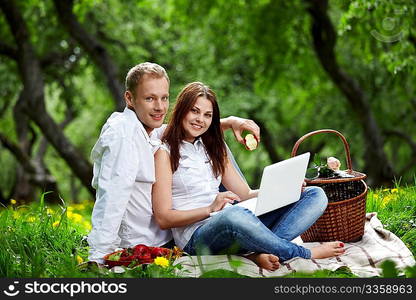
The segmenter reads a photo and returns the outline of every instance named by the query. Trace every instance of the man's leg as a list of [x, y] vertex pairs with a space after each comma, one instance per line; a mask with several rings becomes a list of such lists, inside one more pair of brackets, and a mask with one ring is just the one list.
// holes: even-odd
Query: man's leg
[[294, 203], [260, 216], [259, 219], [275, 234], [279, 237], [290, 241], [297, 237], [304, 232], [315, 223], [315, 222], [324, 212], [327, 206], [328, 201], [324, 192], [321, 188], [313, 186], [306, 187], [299, 200]]

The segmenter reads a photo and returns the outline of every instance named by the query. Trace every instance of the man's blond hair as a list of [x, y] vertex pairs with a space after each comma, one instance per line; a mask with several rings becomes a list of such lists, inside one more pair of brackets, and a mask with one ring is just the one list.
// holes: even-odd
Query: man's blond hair
[[170, 81], [166, 71], [163, 67], [155, 63], [148, 62], [144, 62], [135, 66], [131, 68], [127, 74], [125, 82], [125, 87], [127, 91], [134, 93], [143, 76], [147, 74], [155, 78], [160, 78], [165, 77], [169, 84]]

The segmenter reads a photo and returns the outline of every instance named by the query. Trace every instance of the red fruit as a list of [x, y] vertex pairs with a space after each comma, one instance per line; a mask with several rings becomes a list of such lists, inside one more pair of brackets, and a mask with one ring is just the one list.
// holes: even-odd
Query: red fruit
[[144, 259], [140, 260], [140, 264], [149, 264], [154, 262], [154, 259], [150, 258], [151, 259]]
[[166, 248], [162, 248], [156, 247], [152, 250], [151, 255], [151, 257], [154, 258], [162, 256], [164, 257], [169, 256], [170, 252], [170, 250]]
[[153, 262], [153, 259], [150, 253], [146, 253], [141, 256], [139, 258], [140, 263], [149, 263]]
[[134, 247], [134, 254], [140, 256], [145, 253], [149, 252], [149, 247], [145, 246], [147, 245], [139, 244]]
[[134, 252], [132, 248], [126, 248], [128, 249], [124, 249], [121, 255], [121, 257], [127, 257], [133, 255]]
[[139, 260], [141, 256], [137, 255], [138, 254], [134, 254], [130, 257], [132, 261], [133, 260]]
[[125, 257], [120, 257], [119, 261], [122, 262], [127, 262], [132, 260], [132, 257], [130, 256], [123, 256]]
[[164, 253], [161, 248], [159, 248], [155, 247], [152, 251], [151, 253], [151, 257], [154, 258], [155, 258], [159, 256], [163, 256], [164, 254]]

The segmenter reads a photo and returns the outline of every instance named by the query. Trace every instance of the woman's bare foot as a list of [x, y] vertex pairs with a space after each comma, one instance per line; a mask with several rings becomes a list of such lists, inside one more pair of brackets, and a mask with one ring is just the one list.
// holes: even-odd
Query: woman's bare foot
[[269, 271], [274, 271], [278, 269], [280, 265], [279, 262], [279, 258], [276, 256], [272, 254], [260, 253], [255, 253], [247, 256], [247, 258], [251, 260], [256, 263], [259, 267], [265, 269]]
[[324, 243], [311, 249], [311, 258], [317, 258], [315, 259], [326, 258], [336, 256], [338, 256], [344, 253], [345, 251], [344, 247], [344, 243], [339, 241], [335, 241], [337, 242], [330, 242]]

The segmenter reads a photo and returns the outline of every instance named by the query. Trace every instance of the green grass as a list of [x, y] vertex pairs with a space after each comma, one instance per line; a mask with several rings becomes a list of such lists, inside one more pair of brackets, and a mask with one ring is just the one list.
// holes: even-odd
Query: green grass
[[400, 238], [410, 250], [415, 257], [416, 255], [416, 187], [401, 187], [397, 186], [393, 189], [383, 189], [375, 191], [370, 191], [367, 197], [367, 212], [376, 212], [385, 229], [389, 230]]
[[[0, 227], [3, 231], [0, 237], [0, 277], [41, 277], [45, 278], [72, 277], [106, 277], [134, 277], [138, 278], [175, 277], [175, 272], [180, 266], [164, 268], [156, 265], [140, 266], [119, 274], [91, 266], [82, 269], [78, 267], [79, 262], [87, 260], [88, 252], [88, 245], [85, 238], [90, 229], [90, 219], [93, 203], [89, 202], [67, 206], [64, 202], [59, 206], [46, 206], [42, 198], [38, 201], [28, 206], [13, 202], [8, 207], [0, 208]], [[394, 189], [369, 191], [367, 198], [367, 212], [377, 212], [378, 217], [387, 229], [399, 237], [416, 257], [416, 187], [398, 187]], [[332, 277], [356, 277], [346, 268], [342, 268], [336, 271], [319, 271], [312, 274], [304, 274], [300, 273], [290, 274], [284, 277], [317, 277], [321, 278]], [[237, 273], [220, 269], [205, 273], [200, 277], [245, 277]], [[390, 261], [383, 264], [383, 277], [397, 277], [397, 271]], [[416, 277], [416, 266], [405, 270], [405, 277]]]

